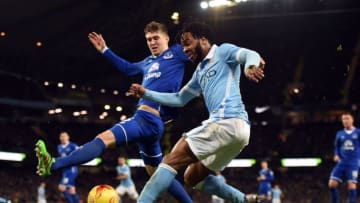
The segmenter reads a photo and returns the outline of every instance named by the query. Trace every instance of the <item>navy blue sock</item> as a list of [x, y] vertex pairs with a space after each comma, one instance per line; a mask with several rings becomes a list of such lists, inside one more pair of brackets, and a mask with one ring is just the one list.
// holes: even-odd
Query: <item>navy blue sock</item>
[[350, 190], [349, 191], [349, 203], [356, 203], [357, 197], [357, 193], [356, 189], [352, 189]]
[[339, 196], [338, 189], [336, 188], [330, 188], [331, 200], [332, 203], [339, 203]]
[[51, 171], [54, 171], [65, 167], [74, 166], [85, 163], [93, 159], [102, 154], [102, 153], [106, 147], [103, 141], [99, 138], [96, 138], [91, 141], [85, 144], [79, 148], [72, 152], [72, 153], [65, 157], [57, 158], [56, 157], [55, 162], [51, 167]]
[[241, 192], [235, 188], [225, 183], [225, 182], [213, 175], [208, 175], [200, 184], [200, 186], [197, 186], [197, 188], [209, 194], [213, 194], [227, 200], [231, 200], [231, 202], [237, 203], [241, 203], [245, 202], [245, 194]]
[[79, 197], [78, 194], [74, 193], [76, 194], [71, 195], [73, 203], [79, 203], [80, 199], [79, 201]]
[[65, 199], [66, 199], [68, 203], [73, 203], [72, 197], [71, 196], [68, 190], [65, 190], [63, 193], [65, 197]]
[[173, 180], [167, 191], [170, 194], [177, 200], [182, 203], [192, 203], [192, 201], [190, 197], [180, 182], [177, 181], [179, 180], [174, 179]]

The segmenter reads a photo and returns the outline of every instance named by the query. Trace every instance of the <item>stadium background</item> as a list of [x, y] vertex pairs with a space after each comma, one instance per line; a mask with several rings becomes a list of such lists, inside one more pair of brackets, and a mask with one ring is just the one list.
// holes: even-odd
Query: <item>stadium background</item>
[[[78, 0], [49, 1], [1, 0], [0, 5], [0, 151], [25, 153], [26, 157], [22, 162], [0, 161], [0, 197], [5, 197], [17, 202], [35, 202], [37, 187], [41, 180], [47, 181], [47, 193], [49, 202], [63, 202], [56, 189], [60, 173], [42, 179], [35, 174], [36, 160], [33, 152], [34, 144], [38, 138], [45, 139], [54, 154], [58, 141], [58, 132], [67, 130], [76, 143], [83, 144], [125, 116], [130, 116], [135, 109], [136, 100], [123, 96], [131, 83], [140, 81], [140, 77], [125, 77], [102, 58], [87, 40], [87, 34], [92, 31], [102, 33], [109, 46], [118, 54], [131, 61], [139, 60], [149, 54], [143, 34], [143, 26], [152, 19], [166, 23], [173, 39], [184, 21], [194, 19], [199, 19], [208, 23], [214, 28], [215, 43], [229, 42], [259, 51], [267, 63], [264, 80], [258, 85], [241, 78], [242, 93], [252, 124], [251, 143], [238, 158], [251, 158], [257, 160], [257, 164], [249, 168], [228, 168], [223, 173], [229, 182], [247, 193], [257, 191], [256, 177], [259, 169], [259, 161], [264, 158], [270, 160], [270, 166], [275, 172], [276, 179], [285, 194], [284, 202], [328, 202], [327, 180], [332, 167], [333, 143], [335, 132], [342, 127], [338, 116], [345, 111], [351, 111], [355, 116], [355, 125], [359, 126], [360, 90], [360, 69], [359, 65], [360, 47], [360, 2], [356, 0], [252, 0], [242, 1], [234, 6], [202, 9], [199, 1], [160, 0], [156, 1]], [[107, 150], [102, 157], [103, 162], [97, 167], [81, 166], [77, 188], [83, 200], [93, 185], [104, 183], [116, 186], [115, 173], [116, 157], [123, 152], [130, 158], [139, 158], [134, 144], [123, 148]], [[201, 98], [193, 101], [181, 110], [180, 118], [168, 126], [163, 143], [165, 150], [169, 150], [181, 133], [194, 127], [207, 117]], [[281, 158], [296, 158], [300, 157], [318, 157], [323, 160], [318, 167], [282, 167]], [[147, 179], [144, 167], [132, 168], [133, 177], [139, 192]], [[193, 202], [209, 202], [209, 196], [192, 191]], [[193, 69], [188, 67], [184, 82], [190, 77]], [[347, 194], [342, 186], [341, 195], [345, 201]], [[174, 12], [178, 12], [178, 17], [171, 18]], [[172, 201], [164, 196], [162, 202]], [[104, 109], [107, 103], [111, 109]]]

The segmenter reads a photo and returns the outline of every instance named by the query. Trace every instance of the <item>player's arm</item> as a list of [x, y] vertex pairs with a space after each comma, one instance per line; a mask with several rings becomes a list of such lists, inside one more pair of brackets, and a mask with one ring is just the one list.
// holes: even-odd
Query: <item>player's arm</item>
[[335, 140], [335, 145], [334, 156], [333, 160], [336, 162], [340, 161], [340, 146], [341, 148], [340, 144], [340, 140], [338, 135], [337, 133]]
[[243, 64], [245, 68], [244, 72], [246, 77], [250, 80], [257, 82], [264, 78], [264, 72], [265, 62], [260, 56], [257, 52], [249, 49], [239, 47], [232, 44], [225, 43], [220, 46], [221, 53], [224, 58], [231, 62], [235, 62], [235, 61], [239, 64]]
[[141, 70], [136, 63], [132, 63], [118, 56], [107, 47], [106, 43], [101, 34], [97, 34], [96, 32], [90, 32], [88, 36], [90, 42], [92, 43], [96, 50], [103, 54], [104, 57], [113, 65], [119, 70], [123, 73], [127, 75], [133, 75], [141, 73]]
[[273, 181], [274, 179], [274, 175], [273, 171], [270, 170], [266, 175], [266, 180], [269, 181]]
[[128, 176], [128, 174], [126, 173], [124, 173], [120, 175], [117, 175], [116, 179], [118, 180], [122, 180], [127, 178]]
[[168, 93], [158, 92], [147, 89], [146, 89], [142, 86], [138, 84], [132, 84], [129, 90], [126, 95], [128, 96], [132, 96], [138, 98], [142, 98], [164, 105], [174, 107], [181, 107], [188, 103], [189, 101], [198, 95], [191, 90], [188, 86], [184, 86], [180, 91], [181, 92], [173, 93]]
[[199, 84], [197, 82], [197, 71], [195, 71], [191, 79], [179, 92], [175, 93], [165, 93], [153, 91], [146, 89], [142, 86], [138, 84], [132, 84], [132, 85], [129, 90], [126, 94], [127, 96], [131, 96], [137, 98], [141, 98], [141, 97], [148, 100], [156, 102], [163, 105], [175, 107], [181, 107], [188, 103], [189, 101], [195, 97], [199, 96], [201, 92], [201, 88]]
[[117, 180], [122, 180], [127, 178], [128, 177], [128, 173], [126, 170], [125, 172], [123, 171], [118, 167], [116, 167], [116, 168], [118, 175], [116, 177]]
[[257, 177], [257, 181], [262, 181], [266, 179], [266, 177], [260, 172], [259, 171], [259, 176]]

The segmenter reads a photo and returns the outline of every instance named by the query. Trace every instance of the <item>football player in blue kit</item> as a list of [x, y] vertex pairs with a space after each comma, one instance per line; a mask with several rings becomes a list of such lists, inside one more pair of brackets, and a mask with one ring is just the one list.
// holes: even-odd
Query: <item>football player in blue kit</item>
[[337, 164], [332, 171], [330, 176], [329, 185], [332, 203], [339, 203], [338, 187], [343, 180], [347, 181], [347, 185], [349, 194], [349, 203], [356, 203], [357, 197], [356, 189], [357, 185], [358, 174], [359, 166], [358, 161], [360, 158], [360, 130], [354, 127], [354, 118], [352, 114], [348, 113], [345, 113], [341, 115], [342, 124], [344, 128], [336, 133], [335, 144], [334, 160]]
[[268, 167], [268, 163], [266, 160], [262, 160], [264, 161], [261, 161], [261, 169], [259, 172], [259, 177], [258, 175], [257, 180], [259, 183], [259, 190], [258, 194], [265, 197], [266, 199], [260, 202], [262, 202], [262, 203], [266, 202], [270, 202], [271, 198], [271, 194], [272, 188], [271, 183], [274, 179], [274, 174], [272, 170]]
[[[76, 185], [75, 187], [76, 178], [78, 174], [78, 170], [76, 166], [71, 166], [63, 168], [62, 169], [62, 178], [58, 186], [58, 190], [63, 193], [68, 203], [79, 203], [79, 197], [76, 192]], [[60, 143], [57, 147], [58, 155], [61, 157], [65, 157], [78, 148], [78, 145], [73, 142], [70, 141], [70, 137], [68, 133], [66, 132], [61, 132], [59, 137]]]
[[[155, 102], [144, 99], [140, 99], [135, 114], [131, 118], [116, 124], [111, 128], [101, 133], [91, 141], [85, 144], [66, 157], [54, 158], [47, 152], [45, 144], [41, 139], [37, 142], [35, 150], [39, 161], [38, 168], [38, 174], [42, 176], [49, 175], [54, 171], [66, 167], [78, 165], [89, 161], [102, 154], [107, 147], [114, 146], [120, 147], [125, 145], [130, 142], [136, 142], [141, 156], [145, 164], [146, 169], [149, 175], [153, 174], [162, 159], [162, 152], [160, 146], [160, 140], [164, 131], [164, 122], [173, 119], [174, 115], [174, 108], [165, 107]], [[162, 92], [176, 92], [181, 88], [185, 65], [189, 60], [183, 51], [181, 46], [178, 44], [168, 47], [169, 39], [167, 28], [162, 24], [154, 21], [147, 24], [144, 30], [147, 44], [150, 51], [151, 55], [139, 62], [132, 63], [118, 56], [108, 48], [102, 35], [94, 32], [90, 33], [88, 37], [90, 41], [97, 50], [118, 69], [124, 74], [129, 76], [133, 75], [142, 74], [142, 85], [151, 90]], [[175, 178], [168, 191], [176, 199], [181, 202], [192, 202], [189, 196], [178, 181]]]

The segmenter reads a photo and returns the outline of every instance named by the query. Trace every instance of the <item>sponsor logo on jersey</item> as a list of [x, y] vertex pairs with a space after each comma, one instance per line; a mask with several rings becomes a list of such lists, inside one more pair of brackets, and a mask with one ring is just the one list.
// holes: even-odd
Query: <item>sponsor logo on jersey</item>
[[160, 64], [156, 62], [157, 63], [152, 64], [148, 71], [148, 73], [144, 76], [144, 80], [147, 80], [151, 78], [159, 78], [161, 76], [161, 72], [159, 70], [158, 72], [160, 65]]
[[159, 70], [159, 68], [160, 64], [156, 62], [157, 63], [152, 64], [148, 71], [148, 73], [153, 72]]

